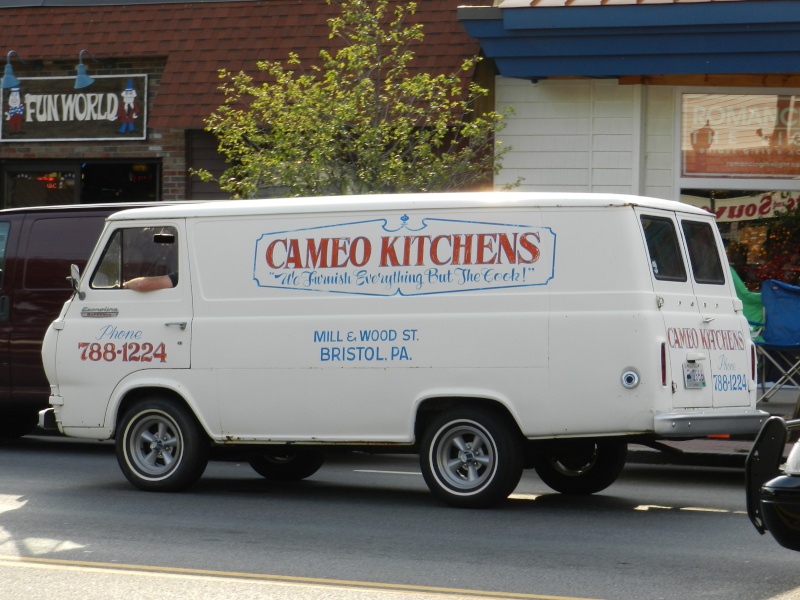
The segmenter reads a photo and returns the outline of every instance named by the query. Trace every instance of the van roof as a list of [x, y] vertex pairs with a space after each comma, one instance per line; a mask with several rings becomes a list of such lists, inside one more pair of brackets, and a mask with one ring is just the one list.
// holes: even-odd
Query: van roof
[[110, 215], [110, 220], [264, 215], [273, 215], [297, 213], [350, 212], [379, 209], [384, 210], [399, 210], [453, 208], [580, 207], [605, 207], [638, 206], [710, 216], [708, 211], [676, 201], [620, 194], [508, 192], [490, 192], [423, 193], [310, 197], [210, 201], [199, 203], [182, 203], [126, 210]]
[[[66, 212], [86, 212], [95, 211], [116, 212], [136, 208], [147, 207], [164, 206], [172, 203], [165, 201], [151, 201], [135, 201], [80, 204], [49, 205], [37, 206], [29, 206], [0, 209], [0, 216], [5, 215], [28, 214], [34, 213], [41, 214], [58, 214]], [[190, 203], [184, 200], [185, 205]], [[192, 202], [189, 204], [196, 204], [198, 202]]]

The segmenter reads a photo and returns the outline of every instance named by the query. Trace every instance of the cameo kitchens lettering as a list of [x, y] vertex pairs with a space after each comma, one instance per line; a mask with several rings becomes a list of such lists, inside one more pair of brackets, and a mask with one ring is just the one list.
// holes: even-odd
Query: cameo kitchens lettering
[[669, 328], [667, 332], [668, 341], [670, 348], [717, 350], [744, 350], [746, 346], [743, 332], [739, 330], [728, 330], [708, 329], [698, 330], [694, 328]]
[[376, 295], [413, 295], [546, 284], [553, 276], [553, 260], [555, 248], [555, 235], [550, 229], [519, 224], [485, 223], [424, 218], [415, 227], [404, 214], [394, 227], [384, 219], [366, 222], [328, 225], [307, 229], [265, 234], [257, 241], [254, 278], [259, 286], [264, 287]]

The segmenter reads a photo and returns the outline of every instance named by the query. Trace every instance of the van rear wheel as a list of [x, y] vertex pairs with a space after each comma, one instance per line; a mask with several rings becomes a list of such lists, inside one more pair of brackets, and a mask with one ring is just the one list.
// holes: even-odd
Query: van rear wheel
[[627, 451], [627, 444], [621, 442], [581, 440], [582, 441], [559, 441], [546, 443], [540, 450], [535, 469], [542, 481], [554, 490], [564, 494], [587, 495], [601, 491], [611, 485], [618, 477], [624, 467]]
[[268, 480], [279, 481], [299, 481], [311, 476], [319, 470], [325, 461], [325, 455], [323, 451], [313, 448], [301, 448], [291, 447], [272, 450], [255, 452], [248, 457], [249, 464], [257, 473]]
[[420, 460], [421, 470], [428, 487], [438, 497], [451, 506], [467, 508], [482, 508], [491, 506], [505, 499], [516, 487], [522, 475], [523, 459], [521, 440], [514, 433], [513, 424], [501, 416], [478, 408], [450, 410], [436, 417], [427, 428], [422, 438]]
[[181, 405], [161, 398], [154, 398], [135, 403], [124, 415], [119, 424], [116, 440], [117, 460], [126, 478], [135, 486], [143, 490], [168, 492], [181, 491], [191, 486], [200, 478], [208, 463], [209, 451], [208, 441], [192, 414]]

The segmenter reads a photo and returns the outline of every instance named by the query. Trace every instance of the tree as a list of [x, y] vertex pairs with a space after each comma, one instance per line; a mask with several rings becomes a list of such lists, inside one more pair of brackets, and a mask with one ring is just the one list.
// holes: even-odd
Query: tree
[[[464, 60], [461, 73], [435, 75], [409, 71], [415, 54], [410, 47], [424, 39], [422, 24], [407, 24], [405, 19], [416, 11], [415, 2], [401, 2], [390, 14], [388, 0], [341, 0], [341, 15], [328, 20], [331, 41], [337, 37], [341, 46], [335, 51], [321, 50], [319, 63], [303, 68], [297, 54], [290, 54], [286, 63], [263, 61], [257, 63], [267, 82], [257, 83], [251, 75], [220, 70], [225, 101], [206, 121], [206, 129], [217, 136], [219, 150], [230, 165], [218, 180], [221, 188], [237, 198], [274, 195], [276, 187], [286, 196], [452, 190], [466, 188], [499, 172], [501, 160], [507, 149], [500, 149], [493, 135], [504, 127], [504, 115], [492, 111], [479, 114], [475, 103], [489, 92], [472, 82], [464, 84], [461, 74], [471, 72], [479, 59], [475, 57]], [[203, 181], [214, 179], [209, 172], [197, 171]]]

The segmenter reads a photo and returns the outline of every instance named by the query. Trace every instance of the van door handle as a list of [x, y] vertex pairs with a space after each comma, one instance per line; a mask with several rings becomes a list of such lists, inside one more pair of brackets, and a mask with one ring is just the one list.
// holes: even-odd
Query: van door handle
[[703, 323], [706, 324], [710, 323], [715, 320], [715, 317], [704, 317], [703, 319]]
[[174, 326], [179, 327], [182, 331], [186, 329], [187, 326], [187, 322], [169, 322], [164, 325], [168, 327]]

